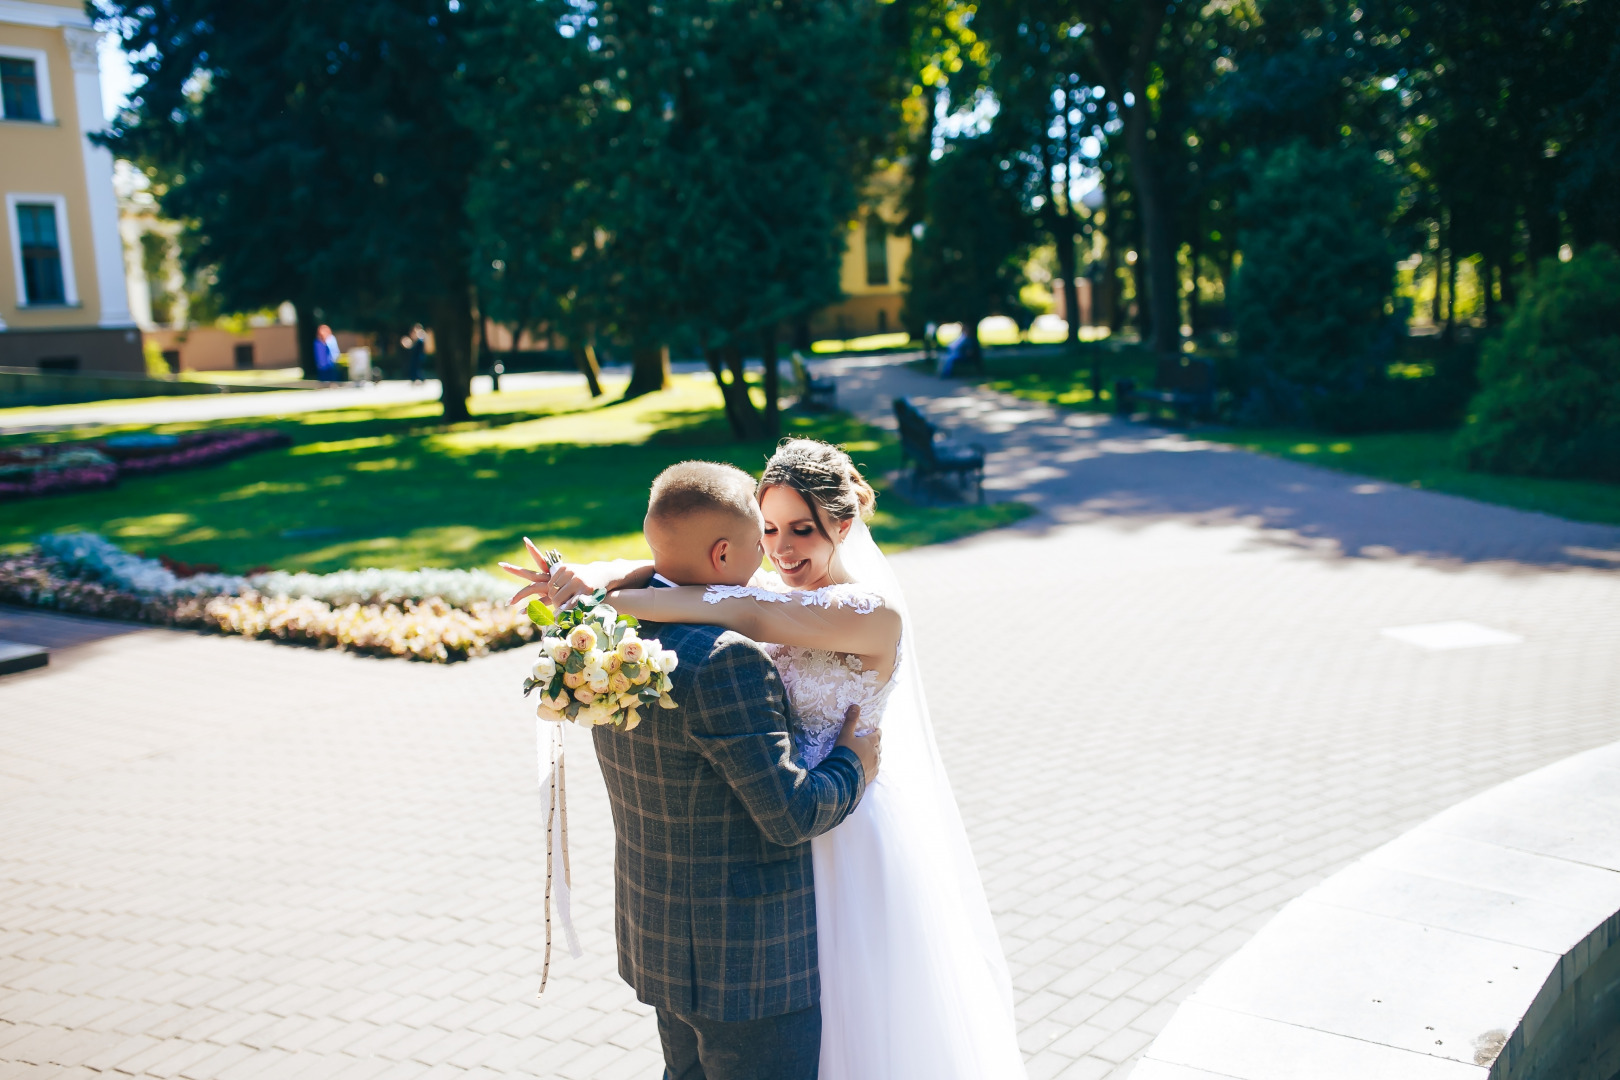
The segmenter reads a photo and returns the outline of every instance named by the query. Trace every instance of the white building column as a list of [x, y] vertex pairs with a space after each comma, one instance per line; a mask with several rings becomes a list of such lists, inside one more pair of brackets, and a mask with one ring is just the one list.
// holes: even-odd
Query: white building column
[[113, 157], [108, 150], [92, 143], [87, 135], [105, 129], [100, 80], [99, 44], [103, 34], [90, 28], [63, 27], [72, 68], [78, 119], [82, 134], [82, 148], [96, 277], [100, 302], [99, 325], [106, 327], [126, 327], [134, 325], [130, 310], [116, 199], [113, 184]]

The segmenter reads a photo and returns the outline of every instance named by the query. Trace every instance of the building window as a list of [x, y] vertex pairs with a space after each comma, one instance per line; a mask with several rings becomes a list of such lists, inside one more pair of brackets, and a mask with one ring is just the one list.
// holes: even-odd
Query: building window
[[0, 57], [0, 113], [6, 120], [39, 121], [43, 119], [41, 107], [37, 67], [34, 60], [10, 57]]
[[20, 244], [25, 298], [28, 305], [66, 304], [62, 258], [55, 204], [17, 203], [16, 210], [18, 237]]
[[867, 217], [865, 224], [865, 247], [868, 285], [889, 285], [889, 275], [887, 253], [888, 226], [875, 213]]

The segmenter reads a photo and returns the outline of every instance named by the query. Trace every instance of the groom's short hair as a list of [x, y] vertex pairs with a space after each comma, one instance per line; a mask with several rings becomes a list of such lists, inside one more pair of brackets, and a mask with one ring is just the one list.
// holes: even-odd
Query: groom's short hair
[[647, 515], [649, 519], [668, 521], [701, 512], [719, 512], [750, 519], [758, 517], [754, 478], [746, 472], [729, 464], [701, 461], [685, 461], [669, 467], [659, 474], [652, 484]]

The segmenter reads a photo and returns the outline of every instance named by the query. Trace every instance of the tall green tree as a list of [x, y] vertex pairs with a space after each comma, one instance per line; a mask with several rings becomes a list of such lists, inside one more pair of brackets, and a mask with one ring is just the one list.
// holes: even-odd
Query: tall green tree
[[475, 278], [485, 316], [513, 328], [514, 335], [543, 326], [565, 337], [594, 397], [602, 393], [594, 344], [597, 327], [611, 321], [601, 246], [597, 239], [600, 157], [592, 126], [599, 108], [593, 92], [593, 53], [574, 37], [575, 25], [557, 22], [569, 9], [525, 0], [486, 0], [467, 12], [468, 61], [460, 84], [460, 108], [484, 150], [473, 171], [468, 200]]
[[927, 189], [926, 227], [915, 241], [906, 272], [906, 322], [910, 324], [959, 322], [976, 344], [978, 322], [992, 314], [1021, 314], [1022, 308], [1018, 295], [1030, 249], [1038, 236], [1035, 220], [1027, 213], [1029, 177], [990, 136], [949, 139], [942, 157], [933, 164]]
[[1044, 0], [1011, 0], [982, 7], [974, 25], [996, 47], [988, 81], [998, 104], [994, 135], [1013, 152], [1014, 165], [1029, 176], [1030, 210], [1054, 245], [1071, 346], [1079, 342], [1076, 241], [1090, 226], [1072, 196], [1079, 171], [1088, 163], [1082, 144], [1101, 136], [1107, 112], [1093, 93], [1088, 52], [1078, 41], [1080, 28], [1071, 19], [1068, 5]]
[[[863, 0], [679, 0], [660, 5], [488, 0], [479, 19], [481, 47], [468, 72], [488, 101], [474, 110], [492, 149], [475, 182], [474, 217], [481, 251], [505, 252], [487, 260], [492, 294], [542, 296], [554, 310], [586, 311], [630, 346], [636, 365], [629, 393], [661, 388], [667, 347], [674, 342], [707, 355], [738, 437], [753, 438], [777, 429], [774, 351], [779, 330], [839, 297], [838, 270], [862, 185], [893, 129], [888, 66], [875, 5]], [[767, 359], [765, 412], [753, 404], [742, 358], [757, 348]]]
[[456, 0], [357, 0], [339, 5], [302, 0], [170, 0], [161, 4], [95, 0], [97, 14], [119, 29], [141, 85], [105, 140], [116, 153], [134, 159], [152, 178], [162, 212], [185, 225], [187, 270], [211, 269], [221, 303], [241, 311], [292, 300], [299, 313], [300, 346], [308, 368], [315, 322], [342, 319], [364, 325], [401, 325], [422, 317], [433, 327], [445, 419], [464, 420], [477, 343], [464, 203], [474, 144], [451, 106], [461, 51]]
[[1169, 154], [1175, 135], [1162, 123], [1171, 96], [1186, 92], [1181, 83], [1166, 81], [1165, 74], [1178, 68], [1173, 58], [1190, 40], [1185, 27], [1197, 18], [1202, 6], [1181, 0], [1076, 0], [1072, 15], [1081, 45], [1086, 49], [1094, 82], [1102, 87], [1118, 118], [1117, 128], [1129, 163], [1134, 209], [1140, 224], [1142, 243], [1137, 269], [1138, 286], [1144, 286], [1149, 309], [1145, 337], [1156, 352], [1174, 352], [1180, 349], [1180, 292], [1178, 260], [1180, 246], [1174, 200], [1169, 177]]

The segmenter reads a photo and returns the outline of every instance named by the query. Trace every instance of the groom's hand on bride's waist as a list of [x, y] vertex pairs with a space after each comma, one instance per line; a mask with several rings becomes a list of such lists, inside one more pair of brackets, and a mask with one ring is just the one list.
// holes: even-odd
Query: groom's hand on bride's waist
[[864, 775], [864, 782], [869, 785], [877, 777], [881, 756], [881, 731], [876, 729], [864, 735], [856, 734], [860, 713], [860, 705], [851, 705], [847, 711], [844, 723], [837, 740], [837, 745], [845, 747], [855, 753], [861, 764]]

